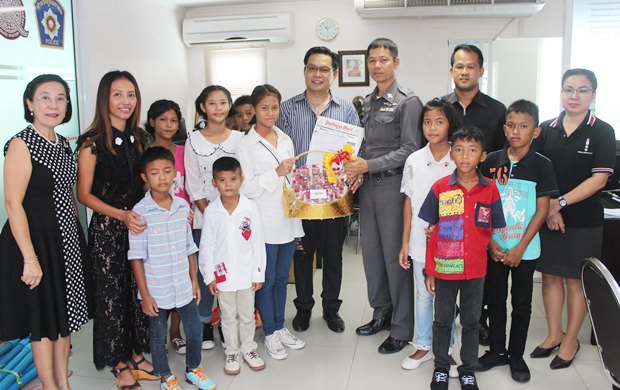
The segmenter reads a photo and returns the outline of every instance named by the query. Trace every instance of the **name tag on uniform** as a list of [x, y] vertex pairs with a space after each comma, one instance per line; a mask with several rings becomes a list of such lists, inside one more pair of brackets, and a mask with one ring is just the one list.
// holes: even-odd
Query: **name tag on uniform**
[[395, 110], [395, 108], [393, 107], [380, 107], [379, 112], [394, 112]]

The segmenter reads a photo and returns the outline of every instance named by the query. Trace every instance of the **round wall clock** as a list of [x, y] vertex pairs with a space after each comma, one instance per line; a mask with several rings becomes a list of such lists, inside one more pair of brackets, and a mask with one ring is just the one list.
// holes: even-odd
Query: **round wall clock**
[[335, 19], [329, 18], [325, 18], [320, 20], [317, 24], [316, 29], [316, 33], [319, 38], [324, 41], [331, 41], [336, 37], [339, 32], [339, 28], [338, 24]]

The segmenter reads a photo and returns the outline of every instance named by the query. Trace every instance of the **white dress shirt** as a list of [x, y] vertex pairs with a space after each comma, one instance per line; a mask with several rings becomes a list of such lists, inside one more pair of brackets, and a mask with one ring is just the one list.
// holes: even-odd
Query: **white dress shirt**
[[191, 201], [194, 202], [194, 212], [193, 229], [200, 229], [202, 226], [202, 214], [196, 205], [195, 201], [199, 199], [205, 199], [210, 203], [219, 197], [219, 193], [212, 184], [212, 167], [214, 162], [219, 158], [224, 156], [235, 157], [239, 140], [243, 137], [243, 133], [238, 131], [232, 131], [230, 135], [225, 141], [220, 144], [213, 144], [206, 139], [198, 129], [189, 134], [185, 146], [185, 153], [184, 158], [186, 173], [186, 189]]
[[275, 170], [283, 160], [294, 157], [294, 146], [289, 136], [274, 126], [277, 137], [276, 147], [272, 146], [267, 140], [257, 133], [254, 126], [239, 143], [237, 151], [237, 156], [241, 164], [244, 180], [241, 192], [256, 203], [259, 209], [266, 243], [271, 244], [284, 244], [304, 235], [301, 220], [286, 217], [284, 212], [283, 195], [283, 186], [285, 182], [285, 176], [279, 177]]
[[219, 279], [217, 286], [219, 290], [232, 292], [251, 288], [253, 283], [263, 283], [265, 278], [266, 252], [259, 212], [256, 204], [243, 195], [240, 195], [239, 203], [231, 214], [225, 209], [219, 197], [215, 200], [205, 209], [199, 256], [200, 269], [206, 284], [210, 284], [214, 280]]

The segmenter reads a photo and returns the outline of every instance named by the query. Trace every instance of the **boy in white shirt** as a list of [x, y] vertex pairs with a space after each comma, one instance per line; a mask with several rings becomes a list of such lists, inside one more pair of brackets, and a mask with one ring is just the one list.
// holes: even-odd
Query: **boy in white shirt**
[[224, 368], [225, 374], [234, 375], [239, 373], [242, 362], [240, 354], [252, 370], [262, 370], [266, 364], [256, 352], [257, 345], [254, 339], [255, 328], [254, 313], [254, 293], [261, 288], [265, 277], [264, 273], [266, 262], [265, 244], [257, 207], [254, 202], [239, 193], [243, 178], [239, 161], [231, 157], [221, 157], [213, 163], [213, 184], [221, 195], [205, 209], [199, 255], [200, 267], [204, 280], [213, 295], [217, 296], [221, 312], [221, 322], [226, 344], [226, 359]]

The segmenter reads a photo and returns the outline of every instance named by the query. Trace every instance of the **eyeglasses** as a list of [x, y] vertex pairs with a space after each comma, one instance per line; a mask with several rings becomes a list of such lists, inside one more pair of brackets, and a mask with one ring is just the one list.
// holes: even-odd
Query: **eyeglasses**
[[305, 71], [312, 74], [316, 73], [318, 70], [320, 74], [325, 75], [329, 74], [332, 70], [331, 68], [327, 67], [317, 67], [313, 65], [306, 65], [305, 67]]
[[68, 103], [68, 99], [65, 97], [61, 96], [54, 98], [51, 97], [47, 95], [43, 96], [35, 97], [36, 100], [47, 106], [51, 105], [53, 101], [54, 102], [58, 105], [65, 105]]
[[587, 87], [583, 87], [576, 89], [575, 89], [571, 87], [563, 87], [561, 91], [564, 95], [571, 96], [572, 96], [576, 91], [578, 95], [586, 95], [593, 91], [592, 90], [592, 89]]

